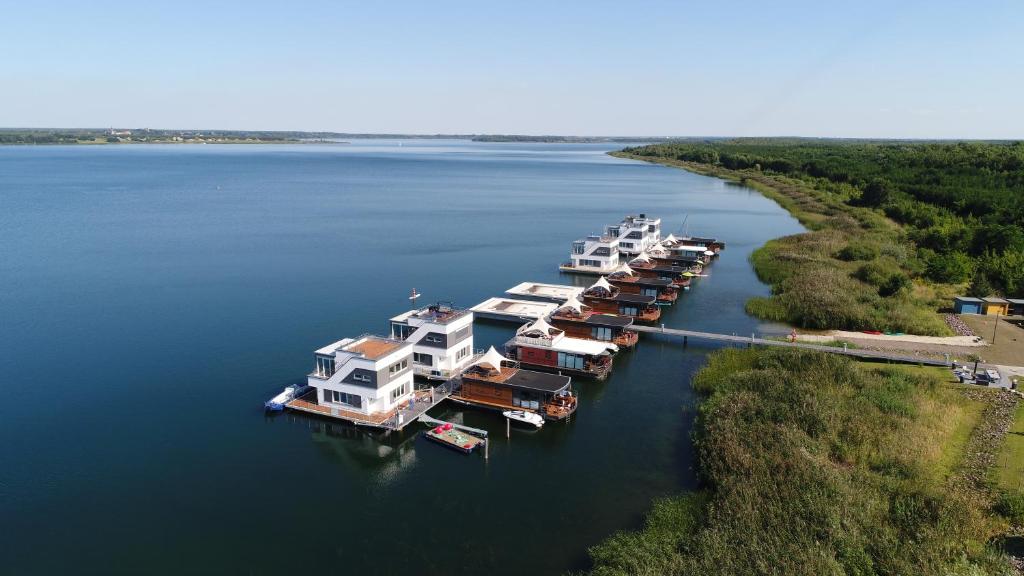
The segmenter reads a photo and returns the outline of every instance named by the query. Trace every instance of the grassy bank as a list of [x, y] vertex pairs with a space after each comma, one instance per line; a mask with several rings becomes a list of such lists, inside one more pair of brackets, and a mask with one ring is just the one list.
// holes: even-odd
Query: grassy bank
[[778, 202], [811, 231], [774, 240], [752, 255], [756, 273], [773, 288], [772, 297], [752, 299], [746, 311], [761, 318], [782, 321], [804, 328], [893, 331], [929, 335], [951, 334], [935, 310], [949, 304], [951, 296], [961, 293], [1016, 295], [1024, 289], [1024, 146], [992, 144], [895, 144], [766, 140], [665, 144], [626, 149], [613, 155], [673, 166], [749, 185]]
[[770, 349], [727, 350], [714, 353], [692, 383], [706, 396], [694, 433], [703, 488], [700, 492], [656, 501], [643, 530], [619, 533], [591, 549], [594, 574], [987, 574], [1007, 572], [1006, 558], [986, 543], [1007, 524], [991, 511], [985, 492], [973, 488], [968, 473], [978, 430], [988, 414], [987, 396], [973, 397], [949, 382], [946, 372], [864, 364], [834, 355]]

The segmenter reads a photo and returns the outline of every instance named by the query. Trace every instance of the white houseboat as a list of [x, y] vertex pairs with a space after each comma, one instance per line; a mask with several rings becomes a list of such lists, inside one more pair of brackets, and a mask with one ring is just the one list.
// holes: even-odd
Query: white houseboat
[[432, 380], [447, 380], [456, 375], [469, 364], [473, 356], [473, 312], [456, 308], [448, 303], [439, 303], [415, 310], [411, 310], [390, 319], [390, 330], [392, 339], [412, 344], [412, 367], [415, 374]]
[[605, 227], [605, 235], [619, 239], [619, 251], [626, 256], [635, 256], [652, 247], [661, 240], [661, 218], [650, 218], [642, 213], [637, 216], [633, 215], [627, 216], [618, 224]]
[[579, 240], [573, 241], [571, 247], [570, 262], [560, 266], [560, 270], [568, 272], [603, 275], [611, 272], [619, 267], [619, 238], [607, 235], [593, 235]]
[[357, 338], [346, 338], [315, 351], [315, 369], [307, 378], [307, 383], [314, 390], [291, 402], [289, 406], [362, 423], [380, 425], [394, 416], [399, 409], [408, 403], [413, 394], [413, 344], [390, 338], [368, 335]]

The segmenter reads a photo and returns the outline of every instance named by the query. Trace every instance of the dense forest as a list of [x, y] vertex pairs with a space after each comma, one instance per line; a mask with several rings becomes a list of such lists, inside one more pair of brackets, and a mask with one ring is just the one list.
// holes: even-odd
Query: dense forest
[[738, 171], [751, 171], [799, 180], [850, 205], [876, 209], [907, 228], [906, 232], [923, 264], [921, 275], [938, 283], [969, 283], [971, 295], [1024, 297], [1024, 142], [933, 142], [776, 139], [739, 139], [716, 141], [659, 144], [623, 150], [631, 156], [671, 159]]

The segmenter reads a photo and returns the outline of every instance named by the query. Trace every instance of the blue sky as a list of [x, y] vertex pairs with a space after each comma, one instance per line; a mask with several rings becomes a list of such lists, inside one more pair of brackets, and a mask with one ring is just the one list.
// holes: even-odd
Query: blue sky
[[1024, 2], [1013, 0], [694, 2], [527, 2], [113, 2], [0, 2], [4, 31], [0, 38], [0, 127], [125, 127], [324, 130], [352, 132], [567, 134], [584, 135], [777, 135], [936, 138], [1024, 138]]

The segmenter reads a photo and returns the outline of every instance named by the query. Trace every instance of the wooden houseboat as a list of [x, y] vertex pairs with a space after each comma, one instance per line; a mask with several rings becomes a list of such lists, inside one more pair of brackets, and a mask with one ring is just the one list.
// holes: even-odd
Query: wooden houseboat
[[716, 255], [725, 249], [725, 242], [714, 238], [703, 237], [686, 235], [679, 237], [670, 234], [662, 240], [662, 244], [670, 248], [675, 245], [688, 244], [702, 247], [715, 253]]
[[656, 322], [660, 317], [661, 311], [656, 302], [656, 296], [626, 293], [609, 283], [605, 278], [601, 278], [582, 293], [582, 302], [591, 307], [595, 312], [631, 316], [638, 322], [651, 323]]
[[547, 420], [564, 420], [576, 410], [577, 400], [571, 389], [571, 377], [562, 375], [523, 369], [516, 362], [504, 357], [492, 347], [487, 352], [464, 371], [461, 377], [461, 386], [448, 398], [457, 402], [501, 411], [510, 410], [532, 411]]
[[614, 343], [621, 348], [627, 348], [635, 346], [638, 340], [638, 333], [627, 328], [633, 324], [633, 317], [595, 313], [591, 307], [584, 304], [576, 298], [572, 298], [563, 304], [551, 314], [548, 320], [551, 325], [562, 330], [570, 337], [595, 340]]
[[553, 327], [543, 319], [538, 319], [532, 323], [522, 326], [517, 332], [516, 336], [505, 345], [508, 357], [523, 366], [543, 371], [601, 379], [606, 378], [612, 369], [612, 354], [618, 350], [616, 344], [566, 336], [564, 330]]
[[614, 286], [619, 288], [623, 293], [655, 296], [658, 303], [670, 304], [676, 301], [678, 297], [678, 290], [673, 284], [673, 280], [667, 278], [651, 277], [642, 277], [633, 271], [629, 266], [625, 264], [607, 277], [608, 282]]
[[647, 254], [642, 254], [629, 262], [628, 265], [633, 272], [639, 276], [645, 278], [660, 278], [672, 280], [672, 285], [677, 288], [686, 288], [691, 282], [691, 278], [700, 272], [687, 267], [680, 267], [658, 262]]

